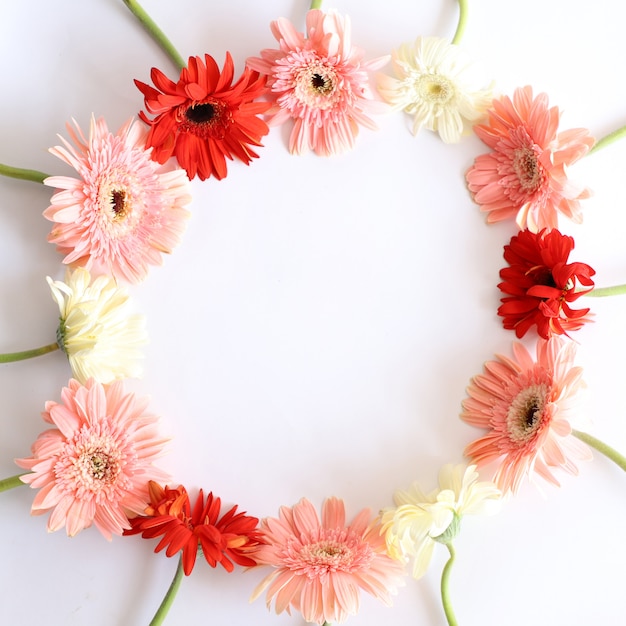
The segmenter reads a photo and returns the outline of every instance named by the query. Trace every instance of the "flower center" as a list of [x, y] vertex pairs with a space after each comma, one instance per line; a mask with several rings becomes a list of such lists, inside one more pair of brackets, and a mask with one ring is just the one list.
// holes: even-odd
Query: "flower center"
[[127, 213], [126, 191], [113, 189], [110, 193], [110, 203], [114, 221], [118, 221], [123, 219]]
[[510, 440], [515, 443], [519, 444], [523, 444], [529, 441], [536, 433], [542, 425], [543, 410], [545, 406], [548, 393], [548, 385], [544, 384], [536, 384], [527, 387], [518, 393], [511, 403], [507, 413], [506, 424]]
[[526, 272], [526, 274], [530, 279], [534, 285], [540, 285], [552, 287], [556, 287], [556, 283], [553, 276], [552, 272], [549, 267], [543, 266], [535, 266]]
[[226, 130], [231, 120], [227, 106], [219, 100], [213, 99], [208, 101], [197, 103], [191, 106], [181, 106], [177, 112], [178, 130], [181, 132], [187, 132], [203, 139], [221, 139], [225, 136]]
[[536, 152], [532, 148], [524, 147], [515, 150], [513, 156], [513, 169], [518, 178], [521, 188], [527, 192], [533, 192], [539, 187], [543, 179], [543, 169], [538, 160]]
[[333, 68], [317, 60], [308, 63], [297, 70], [294, 77], [295, 81], [295, 94], [298, 100], [308, 106], [318, 109], [326, 110], [333, 107], [338, 99], [338, 81], [336, 73]]
[[425, 74], [418, 77], [417, 82], [417, 91], [422, 99], [432, 105], [440, 105], [445, 104], [454, 96], [454, 87], [446, 77], [435, 74]]

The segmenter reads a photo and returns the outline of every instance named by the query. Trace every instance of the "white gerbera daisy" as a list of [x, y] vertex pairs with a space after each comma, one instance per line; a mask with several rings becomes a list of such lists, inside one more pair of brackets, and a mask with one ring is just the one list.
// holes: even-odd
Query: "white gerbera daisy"
[[396, 78], [382, 74], [378, 76], [378, 89], [383, 98], [397, 109], [401, 109], [414, 116], [412, 131], [415, 135], [423, 126], [438, 133], [445, 143], [455, 143], [476, 123], [482, 119], [493, 98], [491, 88], [478, 88], [471, 64], [462, 48], [441, 38], [433, 37], [418, 37], [413, 44], [404, 44], [392, 53], [392, 63]]
[[143, 357], [139, 347], [147, 342], [144, 316], [128, 314], [129, 297], [125, 289], [118, 287], [112, 278], [103, 275], [91, 282], [90, 272], [83, 268], [78, 268], [67, 275], [66, 282], [47, 279], [60, 311], [60, 322], [57, 334], [58, 344], [67, 355], [74, 378], [84, 384], [90, 377], [103, 384], [127, 377], [138, 377], [142, 370], [139, 360]]

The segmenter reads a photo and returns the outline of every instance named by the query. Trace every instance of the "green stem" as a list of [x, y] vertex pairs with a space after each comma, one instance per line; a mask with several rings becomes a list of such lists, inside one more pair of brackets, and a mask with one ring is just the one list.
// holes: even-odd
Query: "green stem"
[[136, 0], [123, 0], [126, 5], [129, 9], [137, 18], [152, 38], [165, 52], [170, 58], [180, 71], [186, 66], [186, 63], [173, 45], [163, 32], [150, 17]]
[[618, 465], [622, 470], [626, 471], [626, 457], [625, 457], [613, 448], [593, 436], [583, 432], [575, 430], [571, 430], [573, 435], [599, 452]]
[[8, 177], [40, 183], [50, 176], [45, 173], [36, 170], [19, 168], [10, 166], [4, 164], [0, 164], [0, 175]]
[[466, 26], [467, 21], [468, 1], [466, 0], [458, 0], [460, 12], [459, 17], [458, 25], [452, 40], [451, 44], [459, 44], [463, 36]]
[[450, 558], [445, 565], [442, 572], [441, 585], [441, 590], [442, 602], [447, 621], [449, 626], [458, 626], [458, 624], [451, 603], [449, 595], [449, 580], [450, 572], [454, 563], [456, 554], [452, 543], [447, 543], [446, 545], [450, 554]]
[[595, 143], [589, 151], [588, 154], [592, 154], [611, 144], [625, 136], [626, 136], [626, 126], [623, 126], [595, 142]]
[[[318, 9], [321, 9], [323, 1], [324, 0], [313, 0], [311, 1], [310, 10]], [[328, 625], [327, 624], [326, 621], [324, 626]]]
[[608, 287], [599, 288], [595, 288], [583, 295], [593, 297], [603, 297], [615, 295], [621, 295], [626, 294], [626, 284], [621, 284]]
[[15, 475], [5, 479], [0, 480], [0, 492], [8, 491], [9, 490], [20, 486], [24, 486], [26, 483], [22, 482], [20, 479], [21, 476], [25, 475], [24, 473], [22, 474]]
[[6, 363], [19, 361], [43, 355], [56, 350], [60, 347], [58, 343], [54, 343], [34, 349], [11, 353], [0, 354], [0, 363]]
[[162, 602], [150, 623], [150, 626], [160, 626], [163, 622], [167, 615], [175, 598], [181, 583], [183, 575], [182, 556], [182, 552], [181, 554], [174, 577]]

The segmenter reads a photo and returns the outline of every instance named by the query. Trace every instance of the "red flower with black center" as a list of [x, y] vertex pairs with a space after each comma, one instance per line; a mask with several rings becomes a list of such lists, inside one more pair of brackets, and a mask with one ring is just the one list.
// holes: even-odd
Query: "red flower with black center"
[[182, 69], [177, 84], [170, 80], [158, 69], [152, 67], [151, 78], [156, 88], [135, 79], [135, 83], [144, 96], [145, 107], [149, 113], [156, 116], [151, 121], [143, 110], [139, 117], [151, 127], [145, 146], [153, 148], [152, 158], [162, 164], [174, 155], [191, 180], [197, 175], [202, 181], [212, 176], [222, 180], [227, 174], [226, 159], [236, 158], [247, 164], [258, 156], [250, 146], [261, 146], [260, 140], [269, 130], [267, 124], [259, 118], [271, 105], [267, 102], [253, 102], [266, 92], [266, 78], [258, 73], [246, 68], [237, 82], [233, 84], [234, 66], [231, 55], [227, 53], [222, 72], [211, 55], [204, 54], [204, 63], [200, 57], [190, 57], [187, 67]]
[[[512, 238], [509, 244], [504, 247], [504, 257], [510, 266], [499, 271], [503, 281], [497, 287], [508, 296], [502, 298], [498, 313], [503, 319], [504, 328], [514, 330], [517, 337], [522, 338], [532, 326], [536, 325], [538, 334], [547, 340], [553, 334], [560, 335], [581, 328], [585, 322], [590, 321], [588, 308], [573, 310], [569, 304], [594, 288], [592, 277], [596, 273], [589, 265], [577, 262], [567, 263], [569, 255], [574, 247], [574, 240], [555, 229], [548, 232], [544, 229], [537, 234], [525, 229]], [[579, 285], [587, 288], [579, 290]]]
[[234, 570], [233, 562], [243, 566], [253, 566], [257, 564], [255, 559], [251, 555], [261, 542], [257, 528], [259, 520], [242, 512], [236, 513], [237, 506], [233, 506], [220, 518], [221, 500], [209, 493], [205, 503], [203, 491], [201, 489], [192, 508], [188, 493], [182, 485], [177, 488], [164, 487], [153, 481], [149, 481], [150, 504], [143, 515], [130, 519], [131, 529], [124, 531], [124, 535], [141, 534], [143, 538], [151, 539], [164, 535], [155, 549], [156, 553], [166, 548], [166, 554], [169, 558], [182, 550], [182, 562], [185, 575], [189, 575], [193, 569], [199, 548], [211, 567], [216, 567], [219, 562], [229, 573]]

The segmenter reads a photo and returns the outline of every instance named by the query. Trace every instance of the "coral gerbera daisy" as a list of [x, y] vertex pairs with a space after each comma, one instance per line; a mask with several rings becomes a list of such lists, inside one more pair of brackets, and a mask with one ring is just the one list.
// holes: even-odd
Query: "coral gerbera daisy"
[[[595, 286], [592, 277], [596, 273], [589, 265], [579, 262], [567, 263], [569, 255], [574, 246], [574, 240], [555, 229], [549, 232], [543, 230], [538, 234], [525, 230], [512, 237], [510, 243], [504, 247], [504, 257], [510, 266], [499, 271], [503, 281], [498, 286], [505, 296], [497, 312], [503, 319], [504, 328], [515, 330], [517, 337], [522, 337], [532, 326], [536, 325], [538, 334], [547, 340], [551, 334], [566, 334], [581, 327], [588, 321], [589, 308], [574, 310], [568, 305], [589, 291]], [[588, 289], [579, 290], [579, 284]]]
[[36, 515], [51, 511], [47, 526], [49, 531], [56, 531], [65, 526], [68, 535], [73, 536], [93, 524], [109, 541], [113, 534], [121, 535], [124, 529], [131, 528], [127, 517], [143, 513], [149, 501], [148, 480], [166, 480], [166, 475], [151, 464], [161, 453], [166, 440], [158, 436], [156, 425], [157, 418], [146, 414], [147, 400], [135, 398], [134, 394], [124, 392], [121, 380], [105, 386], [91, 379], [84, 386], [72, 378], [62, 392], [61, 403], [48, 401], [42, 419], [55, 427], [42, 432], [31, 447], [32, 457], [16, 459], [17, 465], [31, 471], [21, 476], [21, 480], [39, 490], [32, 505], [31, 514]]
[[52, 148], [50, 152], [76, 169], [80, 178], [53, 176], [45, 179], [44, 184], [60, 189], [51, 197], [51, 206], [44, 211], [44, 217], [55, 223], [48, 239], [65, 256], [62, 262], [75, 266], [83, 266], [96, 273], [107, 273], [130, 282], [137, 282], [145, 278], [149, 265], [162, 264], [162, 253], [170, 253], [177, 244], [185, 227], [188, 213], [185, 207], [190, 201], [189, 182], [183, 170], [168, 171], [154, 162], [146, 145], [147, 132], [138, 121], [129, 120], [116, 134], [110, 133], [104, 120], [92, 118], [89, 137], [85, 138], [78, 124], [66, 126], [74, 146], [61, 137], [64, 145]]
[[268, 518], [262, 521], [261, 530], [264, 543], [254, 555], [260, 565], [272, 565], [275, 569], [255, 589], [251, 600], [257, 599], [267, 588], [267, 607], [275, 600], [276, 613], [293, 609], [301, 612], [305, 621], [321, 624], [343, 622], [349, 615], [357, 613], [359, 606], [359, 591], [363, 589], [386, 604], [391, 604], [391, 596], [402, 583], [404, 571], [401, 564], [388, 555], [379, 520], [370, 521], [370, 512], [366, 509], [360, 512], [350, 524], [346, 525], [344, 502], [336, 498], [329, 498], [323, 503], [321, 523], [314, 506], [305, 498], [292, 507], [281, 507], [278, 518]]
[[492, 514], [498, 511], [501, 503], [501, 493], [491, 481], [478, 481], [479, 476], [474, 465], [446, 465], [441, 468], [439, 475], [439, 488], [428, 494], [424, 493], [418, 483], [414, 483], [408, 491], [398, 491], [394, 494], [395, 508], [384, 510], [382, 517], [383, 530], [391, 554], [398, 558], [413, 559], [412, 576], [417, 579], [425, 574], [430, 563], [436, 542], [447, 543], [453, 540], [460, 530], [460, 521], [464, 515], [475, 515]]
[[567, 177], [567, 167], [585, 155], [595, 142], [586, 129], [578, 128], [557, 133], [560, 114], [557, 107], [548, 108], [548, 96], [543, 93], [534, 97], [530, 85], [515, 91], [512, 99], [506, 96], [493, 101], [493, 108], [488, 111], [488, 124], [474, 126], [475, 133], [493, 152], [476, 157], [473, 167], [466, 174], [469, 190], [482, 211], [488, 212], [487, 222], [495, 222], [514, 217], [520, 229], [527, 228], [533, 231], [557, 228], [558, 211], [578, 224], [583, 220], [579, 200], [590, 196], [589, 190], [576, 188]]
[[192, 508], [187, 491], [182, 485], [177, 488], [163, 487], [152, 480], [149, 485], [150, 504], [141, 515], [130, 520], [131, 529], [124, 531], [124, 535], [141, 534], [143, 538], [150, 539], [164, 535], [154, 550], [158, 552], [167, 547], [166, 554], [169, 558], [182, 550], [182, 562], [185, 575], [189, 575], [193, 569], [199, 549], [210, 566], [215, 568], [219, 562], [229, 573], [234, 570], [233, 562], [243, 566], [255, 566], [256, 562], [252, 555], [259, 543], [258, 519], [247, 515], [243, 512], [236, 512], [237, 506], [232, 507], [220, 518], [221, 500], [209, 493], [205, 502], [203, 491], [199, 491], [198, 496]]
[[248, 66], [266, 75], [274, 105], [271, 110], [270, 125], [279, 125], [290, 119], [295, 120], [289, 143], [290, 153], [301, 154], [310, 149], [325, 156], [343, 151], [352, 147], [360, 125], [373, 129], [377, 128], [367, 113], [376, 111], [380, 106], [373, 99], [369, 83], [368, 71], [377, 69], [387, 62], [387, 57], [363, 62], [364, 52], [351, 44], [349, 18], [315, 9], [308, 12], [306, 18], [306, 34], [299, 32], [285, 17], [271, 22], [271, 30], [279, 45], [279, 49], [262, 49], [260, 57], [247, 58]]
[[575, 343], [555, 335], [548, 340], [538, 339], [536, 362], [522, 344], [517, 342], [513, 344], [514, 360], [502, 355], [497, 355], [498, 360], [486, 362], [484, 373], [473, 378], [467, 390], [469, 397], [464, 400], [461, 418], [469, 424], [488, 430], [487, 434], [466, 447], [465, 453], [479, 468], [492, 462], [499, 464], [493, 480], [503, 492], [517, 491], [524, 477], [532, 478], [536, 475], [555, 485], [560, 485], [552, 472], [556, 467], [573, 474], [578, 474], [573, 459], [590, 459], [591, 455], [588, 447], [571, 435], [578, 392], [584, 385], [581, 368], [574, 365]]
[[84, 384], [90, 377], [104, 384], [120, 378], [137, 377], [141, 372], [140, 360], [143, 356], [139, 348], [147, 342], [144, 316], [128, 313], [129, 297], [127, 291], [119, 286], [109, 276], [101, 276], [92, 281], [89, 272], [81, 267], [68, 274], [65, 282], [47, 279], [60, 311], [60, 321], [57, 333], [58, 344], [67, 355], [74, 378]]
[[267, 102], [253, 102], [266, 92], [265, 77], [260, 77], [258, 73], [246, 68], [240, 78], [233, 85], [234, 65], [231, 54], [227, 53], [222, 72], [212, 57], [206, 53], [203, 60], [199, 57], [189, 57], [188, 66], [182, 69], [178, 82], [171, 81], [157, 68], [151, 69], [151, 78], [156, 88], [135, 79], [135, 84], [143, 94], [147, 112], [156, 116], [151, 121], [142, 110], [139, 117], [151, 127], [146, 144], [153, 149], [152, 157], [160, 163], [165, 163], [172, 155], [191, 179], [197, 176], [203, 181], [211, 176], [222, 180], [227, 174], [226, 159], [236, 158], [248, 165], [257, 156], [250, 146], [261, 146], [260, 140], [269, 130], [266, 123], [258, 117], [271, 105]]
[[384, 99], [398, 109], [402, 109], [414, 117], [412, 131], [416, 135], [422, 127], [438, 132], [443, 141], [447, 143], [458, 142], [465, 133], [484, 116], [493, 96], [491, 88], [479, 87], [471, 66], [462, 48], [439, 37], [418, 37], [413, 44], [404, 44], [391, 55], [395, 77], [382, 74], [377, 77], [378, 89]]

